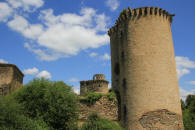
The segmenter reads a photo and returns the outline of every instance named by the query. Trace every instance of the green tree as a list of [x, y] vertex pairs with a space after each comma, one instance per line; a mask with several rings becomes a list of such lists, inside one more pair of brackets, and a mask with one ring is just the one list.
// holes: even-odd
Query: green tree
[[195, 102], [195, 95], [188, 95], [185, 102], [186, 102], [186, 106], [189, 107], [191, 107], [189, 106]]
[[23, 114], [23, 109], [21, 105], [16, 102], [13, 98], [9, 97], [0, 97], [0, 130], [49, 130], [46, 124], [42, 122], [39, 120], [33, 120]]
[[183, 100], [181, 98], [180, 103], [181, 101], [181, 107], [183, 111], [186, 107], [186, 106]]
[[78, 114], [78, 100], [71, 87], [66, 85], [65, 83], [60, 81], [58, 82], [54, 82], [44, 79], [34, 79], [34, 80], [25, 85], [24, 86], [21, 90], [13, 94], [13, 95], [19, 104], [20, 104], [24, 107], [25, 113], [28, 116], [33, 119], [41, 119], [49, 126], [53, 129], [62, 130], [72, 130], [77, 129]]
[[195, 130], [195, 95], [188, 95], [186, 99], [185, 104], [186, 104], [184, 109], [182, 109], [183, 111], [183, 119], [185, 130]]

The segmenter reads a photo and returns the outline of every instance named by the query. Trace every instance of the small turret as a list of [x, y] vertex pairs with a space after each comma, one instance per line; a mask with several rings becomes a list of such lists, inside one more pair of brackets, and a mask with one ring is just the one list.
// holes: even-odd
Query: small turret
[[105, 81], [105, 76], [102, 74], [96, 74], [93, 76], [93, 80], [84, 81], [80, 81], [80, 94], [81, 96], [85, 96], [88, 91], [93, 92], [101, 93], [105, 94], [108, 93], [108, 83], [109, 83], [106, 79]]

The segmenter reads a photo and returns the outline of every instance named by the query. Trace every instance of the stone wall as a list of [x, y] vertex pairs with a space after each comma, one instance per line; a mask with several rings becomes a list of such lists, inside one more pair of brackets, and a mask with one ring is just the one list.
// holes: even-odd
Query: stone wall
[[23, 76], [24, 76], [22, 72], [17, 68], [18, 67], [12, 64], [0, 64], [0, 95], [5, 96], [7, 95], [18, 88], [22, 86], [23, 80]]
[[94, 112], [98, 113], [101, 117], [111, 120], [116, 121], [118, 121], [118, 113], [117, 100], [115, 99], [111, 101], [109, 100], [107, 96], [103, 96], [99, 101], [96, 101], [96, 103], [92, 105], [86, 104], [88, 103], [82, 103], [81, 101], [80, 105], [80, 109], [81, 113], [79, 117], [80, 124], [81, 124], [86, 121], [89, 115]]

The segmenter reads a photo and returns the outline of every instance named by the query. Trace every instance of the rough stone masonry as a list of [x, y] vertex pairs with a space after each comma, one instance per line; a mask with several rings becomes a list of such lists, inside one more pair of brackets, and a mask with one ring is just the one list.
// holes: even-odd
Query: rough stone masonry
[[5, 96], [12, 92], [13, 91], [21, 87], [22, 87], [23, 79], [24, 75], [23, 74], [16, 65], [12, 64], [10, 64], [0, 63], [0, 96]]
[[117, 96], [119, 106], [118, 115], [119, 120], [122, 121], [126, 130], [184, 130], [183, 126], [182, 115], [176, 69], [174, 51], [171, 28], [172, 18], [174, 15], [170, 14], [166, 11], [160, 8], [154, 7], [144, 7], [140, 8], [132, 9], [129, 8], [122, 11], [116, 23], [108, 32], [110, 37], [111, 53], [112, 75], [112, 86]]

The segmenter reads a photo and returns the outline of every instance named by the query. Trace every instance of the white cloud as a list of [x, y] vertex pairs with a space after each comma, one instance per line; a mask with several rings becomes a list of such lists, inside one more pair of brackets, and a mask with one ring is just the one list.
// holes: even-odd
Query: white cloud
[[92, 52], [92, 54], [91, 52], [89, 56], [91, 57], [95, 57], [98, 56], [98, 53]]
[[195, 68], [195, 61], [191, 61], [188, 57], [186, 57], [177, 56], [175, 57], [177, 70], [178, 78], [180, 78], [185, 75], [190, 73], [190, 70], [189, 69]]
[[42, 25], [38, 24], [32, 24], [34, 25], [29, 24], [27, 20], [23, 17], [21, 16], [15, 15], [13, 20], [12, 20], [8, 22], [8, 26], [12, 29], [19, 32], [25, 37], [33, 40], [38, 38], [38, 36], [39, 36], [43, 33], [43, 29]]
[[38, 73], [40, 71], [38, 69], [34, 67], [34, 68], [25, 69], [23, 72], [25, 75], [34, 75]]
[[67, 81], [71, 82], [79, 82], [80, 80], [76, 78], [72, 78]]
[[37, 74], [38, 79], [39, 78], [51, 79], [51, 75], [48, 71], [44, 70], [40, 72]]
[[111, 11], [115, 11], [119, 6], [120, 5], [118, 0], [107, 0], [106, 3], [106, 4], [110, 9]]
[[176, 56], [175, 59], [177, 64], [175, 64], [179, 67], [193, 68], [195, 68], [195, 61], [192, 61], [187, 57]]
[[108, 89], [111, 89], [112, 87], [111, 83], [108, 84]]
[[177, 68], [178, 79], [179, 78], [180, 78], [185, 75], [190, 73], [190, 70], [183, 68]]
[[188, 84], [193, 85], [195, 85], [195, 81], [192, 81], [188, 82]]
[[0, 63], [9, 63], [3, 59], [0, 59]]
[[183, 101], [185, 101], [187, 96], [191, 94], [195, 94], [195, 90], [190, 90], [190, 91], [182, 89], [181, 87], [180, 89], [180, 96]]
[[44, 1], [42, 0], [7, 0], [8, 2], [12, 7], [13, 8], [23, 8], [24, 11], [32, 12], [41, 7], [44, 3]]
[[6, 22], [11, 15], [13, 10], [12, 11], [12, 7], [11, 9], [8, 4], [4, 2], [0, 2], [0, 22]]
[[73, 87], [73, 91], [77, 94], [79, 95], [80, 93], [80, 87]]
[[44, 50], [33, 48], [32, 45], [31, 47], [29, 43], [24, 43], [24, 47], [28, 49], [30, 51], [36, 54], [37, 56], [40, 60], [51, 61], [55, 60], [62, 57], [63, 56], [58, 53], [52, 51], [46, 50], [48, 49]]
[[24, 17], [16, 15], [13, 20], [8, 22], [8, 26], [12, 29], [20, 33], [25, 37], [33, 41], [34, 43], [32, 47], [32, 44], [28, 44], [28, 48], [25, 44], [25, 47], [32, 52], [38, 55], [41, 60], [45, 60], [49, 61], [54, 60], [61, 58], [77, 55], [79, 51], [85, 50], [89, 48], [97, 48], [101, 46], [105, 45], [109, 43], [109, 38], [106, 31], [107, 21], [108, 21], [107, 17], [103, 14], [97, 14], [93, 8], [83, 8], [78, 15], [71, 13], [65, 13], [61, 15], [54, 15], [52, 9], [46, 10], [41, 11], [41, 13], [39, 17], [43, 24], [30, 24]]
[[104, 60], [110, 60], [111, 58], [109, 54], [107, 53], [105, 53], [102, 57], [101, 55], [101, 59]]

